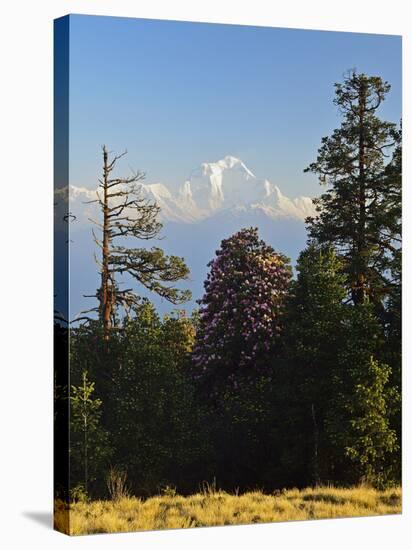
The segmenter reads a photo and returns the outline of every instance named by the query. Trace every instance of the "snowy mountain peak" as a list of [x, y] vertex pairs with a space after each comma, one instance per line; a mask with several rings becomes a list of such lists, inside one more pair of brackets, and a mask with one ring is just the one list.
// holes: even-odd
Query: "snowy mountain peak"
[[219, 174], [229, 170], [235, 170], [239, 173], [244, 173], [247, 177], [252, 178], [256, 177], [254, 175], [241, 160], [231, 155], [227, 155], [222, 159], [215, 162], [205, 162], [201, 164], [201, 170], [204, 175]]
[[[160, 208], [160, 214], [163, 220], [184, 223], [192, 223], [222, 215], [232, 213], [237, 215], [241, 212], [253, 215], [259, 213], [271, 219], [292, 219], [302, 221], [308, 216], [314, 215], [314, 208], [312, 200], [308, 197], [290, 198], [282, 194], [278, 186], [272, 183], [267, 179], [260, 179], [238, 158], [229, 155], [215, 162], [203, 162], [180, 187], [176, 193], [166, 185], [162, 183], [141, 184], [141, 190], [146, 198], [157, 203]], [[96, 194], [91, 190], [71, 186], [71, 200], [80, 203]]]
[[202, 163], [199, 170], [193, 171], [191, 176], [179, 190], [179, 197], [183, 200], [185, 208], [191, 213], [191, 219], [201, 219], [208, 218], [221, 211], [246, 211], [251, 208], [255, 211], [259, 210], [272, 218], [289, 217], [302, 220], [313, 212], [313, 207], [311, 199], [307, 197], [301, 197], [297, 199], [290, 199], [282, 194], [278, 186], [273, 184], [267, 179], [261, 180], [239, 159], [233, 156], [227, 156], [215, 162]]

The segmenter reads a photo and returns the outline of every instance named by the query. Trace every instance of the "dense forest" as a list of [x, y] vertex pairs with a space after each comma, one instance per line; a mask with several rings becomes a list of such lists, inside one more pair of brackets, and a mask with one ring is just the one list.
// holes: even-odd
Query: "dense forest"
[[[334, 102], [341, 116], [341, 125], [329, 136], [323, 137], [315, 161], [305, 170], [317, 175], [325, 192], [315, 200], [317, 215], [306, 220], [308, 241], [293, 270], [287, 257], [261, 240], [257, 228], [244, 228], [224, 239], [211, 262], [198, 308], [191, 316], [182, 309], [189, 296], [183, 283], [190, 273], [183, 258], [166, 255], [160, 247], [134, 247], [142, 240], [149, 241], [162, 233], [158, 206], [143, 198], [138, 189], [143, 172], [120, 178], [116, 174], [118, 157], [103, 148], [103, 170], [96, 199], [101, 215], [93, 230], [101, 283], [92, 298], [94, 305], [71, 325], [56, 321], [56, 443], [64, 448], [68, 406], [70, 411], [69, 488], [64, 481], [66, 464], [56, 463], [57, 496], [78, 500], [112, 497], [126, 492], [146, 498], [165, 490], [191, 495], [207, 482], [232, 493], [256, 489], [264, 491], [329, 484], [349, 487], [362, 481], [381, 489], [401, 482], [401, 125], [379, 119], [379, 109], [391, 87], [380, 78], [351, 71], [335, 88]], [[143, 287], [177, 306], [175, 313], [161, 317], [149, 300], [138, 293]], [[62, 385], [58, 369], [68, 369], [64, 354], [69, 353], [70, 384]]]

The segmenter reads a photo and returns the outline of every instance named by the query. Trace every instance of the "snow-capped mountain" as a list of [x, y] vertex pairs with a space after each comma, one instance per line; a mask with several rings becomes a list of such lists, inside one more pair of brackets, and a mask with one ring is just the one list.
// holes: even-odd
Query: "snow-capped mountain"
[[[265, 179], [260, 179], [239, 159], [232, 156], [227, 156], [216, 162], [205, 162], [197, 169], [193, 171], [189, 179], [184, 182], [176, 192], [163, 183], [143, 183], [140, 188], [144, 196], [158, 204], [163, 222], [194, 223], [208, 219], [222, 213], [238, 216], [249, 213], [252, 215], [260, 213], [274, 220], [285, 218], [303, 221], [306, 217], [314, 214], [314, 207], [311, 199], [307, 197], [290, 198], [283, 194], [278, 186]], [[70, 190], [70, 209], [80, 222], [85, 222], [93, 216], [97, 207], [91, 202], [96, 196], [95, 191], [71, 185]]]
[[191, 223], [209, 218], [222, 211], [260, 211], [272, 219], [284, 217], [303, 220], [314, 213], [313, 201], [308, 197], [290, 198], [282, 194], [278, 186], [273, 184], [266, 179], [258, 179], [241, 160], [232, 156], [227, 156], [217, 162], [203, 163], [180, 188], [177, 194], [173, 195], [165, 185], [159, 183], [146, 185], [142, 188], [147, 197], [156, 201], [161, 208], [161, 212], [164, 220]]

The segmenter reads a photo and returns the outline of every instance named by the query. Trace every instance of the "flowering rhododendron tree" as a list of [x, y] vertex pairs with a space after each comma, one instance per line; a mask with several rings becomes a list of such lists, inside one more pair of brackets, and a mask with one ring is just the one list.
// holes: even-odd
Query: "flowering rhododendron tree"
[[259, 238], [257, 228], [249, 228], [241, 230], [229, 238], [222, 241], [221, 247], [216, 253], [216, 258], [209, 263], [210, 271], [204, 284], [205, 293], [200, 302], [199, 323], [196, 342], [193, 354], [193, 361], [196, 377], [200, 379], [213, 377], [215, 381], [220, 377], [232, 382], [235, 387], [239, 378], [259, 373], [269, 374], [270, 360], [278, 345], [282, 326], [285, 298], [288, 292], [291, 270], [286, 257], [278, 253]]

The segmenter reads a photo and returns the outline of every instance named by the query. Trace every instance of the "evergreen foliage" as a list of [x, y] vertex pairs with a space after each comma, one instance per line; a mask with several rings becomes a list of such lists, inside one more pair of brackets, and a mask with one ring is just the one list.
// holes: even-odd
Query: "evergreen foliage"
[[189, 355], [193, 344], [194, 332], [190, 319], [177, 315], [161, 320], [150, 303], [145, 303], [137, 310], [135, 318], [126, 322], [122, 336], [120, 364], [114, 376], [112, 392], [110, 396], [110, 418], [116, 451], [114, 457], [115, 463], [127, 470], [128, 478], [135, 493], [145, 495], [152, 494], [164, 486], [178, 484], [183, 490], [193, 479], [193, 472], [189, 471], [197, 461], [202, 459], [204, 444], [200, 438], [200, 408], [196, 406], [193, 396], [193, 387], [187, 374]]
[[[383, 121], [378, 118], [377, 111], [390, 89], [390, 85], [379, 77], [372, 77], [353, 71], [348, 74], [343, 83], [335, 85], [335, 103], [343, 117], [342, 125], [328, 137], [324, 137], [316, 160], [305, 170], [318, 174], [320, 182], [328, 187], [325, 193], [315, 201], [317, 208], [317, 217], [308, 219], [310, 237], [319, 243], [334, 246], [344, 260], [348, 293], [355, 304], [371, 301], [379, 305], [392, 291], [392, 281], [387, 269], [392, 257], [397, 254], [397, 244], [400, 240], [400, 180], [397, 176], [399, 168], [399, 145], [400, 135], [394, 123]], [[395, 154], [391, 167], [386, 167], [386, 158], [395, 147]]]
[[107, 433], [100, 423], [102, 401], [94, 395], [95, 391], [95, 383], [90, 380], [87, 372], [83, 370], [80, 386], [72, 385], [70, 395], [70, 450], [71, 478], [72, 494], [76, 499], [76, 490], [79, 495], [83, 489], [86, 496], [90, 494], [90, 484], [95, 482], [103, 467], [107, 466], [107, 461], [110, 455], [110, 447]]
[[342, 340], [342, 325], [344, 317], [345, 277], [342, 271], [342, 263], [332, 248], [310, 246], [300, 254], [297, 266], [297, 278], [293, 285], [288, 311], [286, 343], [289, 366], [289, 375], [297, 403], [295, 413], [295, 422], [291, 432], [302, 442], [296, 449], [298, 456], [294, 456], [293, 460], [301, 463], [301, 467], [305, 470], [308, 483], [317, 483], [330, 480], [333, 476], [331, 458], [331, 443], [325, 431], [325, 417], [333, 402], [335, 393], [333, 378], [336, 366], [336, 360]]
[[391, 371], [390, 367], [376, 358], [380, 347], [381, 329], [370, 304], [357, 307], [347, 307], [342, 342], [336, 359], [337, 365], [334, 375], [334, 400], [327, 412], [327, 431], [336, 448], [334, 461], [339, 477], [348, 482], [366, 481], [378, 485], [384, 485], [390, 479], [394, 480], [398, 457], [395, 453], [399, 448], [396, 433], [391, 424], [390, 408], [396, 406], [400, 398], [397, 388], [389, 384]]

